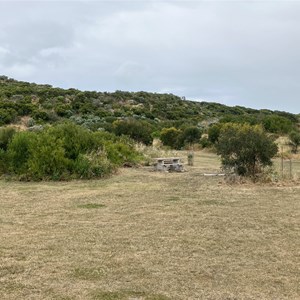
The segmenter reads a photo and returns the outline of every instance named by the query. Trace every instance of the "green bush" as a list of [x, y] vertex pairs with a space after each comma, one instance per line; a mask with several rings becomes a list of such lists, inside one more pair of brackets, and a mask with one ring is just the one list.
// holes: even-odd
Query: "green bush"
[[52, 136], [61, 141], [63, 149], [65, 150], [65, 154], [67, 158], [74, 160], [77, 158], [80, 153], [85, 153], [91, 151], [97, 147], [96, 142], [93, 138], [92, 132], [80, 126], [74, 124], [70, 122], [65, 122], [67, 123], [58, 124], [55, 126], [51, 127], [47, 130], [48, 134]]
[[129, 145], [122, 142], [114, 142], [108, 141], [104, 143], [104, 148], [106, 151], [108, 159], [114, 164], [118, 166], [120, 166], [126, 164], [133, 164], [133, 165], [139, 162], [141, 158], [141, 156], [134, 150], [132, 146]]
[[219, 139], [217, 145], [217, 152], [221, 157], [221, 161], [224, 168], [233, 170], [240, 175], [254, 178], [257, 174], [261, 173], [264, 167], [272, 165], [271, 159], [277, 154], [278, 149], [272, 138], [268, 136], [261, 126], [258, 125], [252, 126], [248, 124], [238, 124], [228, 123], [222, 127]]
[[176, 127], [171, 127], [169, 128], [164, 128], [161, 130], [160, 137], [163, 144], [172, 148], [177, 149], [178, 147], [178, 140], [182, 132], [181, 130], [174, 128]]
[[150, 123], [143, 121], [138, 121], [134, 119], [129, 119], [131, 120], [119, 120], [114, 122], [113, 125], [113, 130], [115, 134], [119, 136], [124, 135], [126, 135], [135, 140], [138, 142], [145, 143], [143, 144], [149, 145], [152, 143], [153, 139], [151, 135], [153, 130], [153, 129]]
[[297, 153], [298, 152], [298, 148], [300, 144], [300, 132], [298, 131], [293, 131], [289, 134], [290, 144], [292, 147], [292, 151], [293, 153]]
[[182, 129], [178, 129], [174, 127], [164, 128], [161, 131], [159, 135], [162, 142], [165, 146], [168, 146], [174, 149], [180, 149], [186, 146], [188, 146], [194, 144], [199, 144], [201, 138], [202, 132], [198, 127], [194, 126], [189, 126]]
[[17, 116], [17, 113], [15, 109], [11, 108], [0, 108], [0, 126], [14, 122]]
[[97, 178], [102, 177], [111, 173], [115, 168], [115, 167], [107, 157], [104, 153], [100, 154], [96, 152], [91, 152], [93, 153], [85, 154], [80, 154], [77, 158], [74, 163], [74, 169], [76, 176], [76, 178], [85, 179]]
[[32, 117], [36, 120], [43, 121], [48, 122], [46, 121], [51, 121], [51, 118], [49, 112], [40, 110], [37, 110], [33, 112]]
[[56, 106], [55, 109], [56, 114], [61, 117], [65, 117], [68, 118], [72, 116], [73, 114], [72, 109], [71, 111], [71, 106], [69, 105], [64, 105], [60, 104]]
[[208, 140], [213, 144], [215, 144], [218, 140], [220, 135], [221, 129], [223, 124], [219, 123], [217, 124], [215, 124], [210, 127], [209, 126], [208, 133]]
[[8, 160], [6, 151], [0, 148], [0, 174], [3, 174], [7, 172], [8, 170], [7, 160]]
[[206, 137], [202, 137], [200, 140], [200, 142], [199, 142], [202, 148], [208, 148], [212, 146], [212, 144], [208, 138], [209, 137], [204, 136]]
[[17, 132], [13, 137], [11, 141], [8, 146], [7, 152], [8, 162], [8, 167], [11, 172], [15, 174], [20, 175], [24, 173], [28, 173], [28, 161], [31, 155], [31, 152], [34, 148], [35, 142], [37, 138], [37, 133], [31, 132]]
[[198, 127], [194, 126], [188, 126], [190, 127], [186, 127], [178, 137], [177, 148], [182, 148], [182, 147], [194, 144], [199, 144], [202, 134], [202, 132]]
[[273, 133], [286, 134], [290, 132], [294, 129], [294, 126], [292, 121], [284, 117], [276, 115], [270, 115], [272, 116], [268, 116], [263, 119], [263, 125], [265, 129], [269, 132]]
[[141, 155], [134, 149], [134, 145], [130, 139], [116, 136], [106, 132], [93, 132], [72, 123], [65, 123], [50, 127], [38, 132], [23, 132], [15, 133], [8, 145], [7, 150], [0, 149], [0, 171], [2, 174], [10, 171], [11, 174], [27, 180], [62, 180], [78, 178], [99, 178], [112, 173], [116, 168], [125, 164], [135, 165], [141, 159]]
[[47, 179], [54, 180], [58, 180], [68, 178], [71, 170], [71, 160], [66, 157], [66, 151], [63, 144], [63, 140], [60, 139], [54, 136], [48, 131], [44, 131], [39, 135], [35, 142], [31, 144], [30, 155], [28, 161], [28, 168], [27, 172], [33, 179], [38, 180]]
[[3, 127], [5, 128], [0, 128], [0, 149], [3, 149], [5, 152], [7, 149], [8, 145], [13, 137], [13, 136], [16, 132], [16, 130], [14, 128], [10, 127]]

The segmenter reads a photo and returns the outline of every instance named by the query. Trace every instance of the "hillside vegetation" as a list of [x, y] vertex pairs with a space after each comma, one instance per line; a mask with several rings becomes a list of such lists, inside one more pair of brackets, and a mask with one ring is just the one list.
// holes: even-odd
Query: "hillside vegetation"
[[257, 110], [238, 106], [230, 107], [215, 103], [189, 101], [174, 95], [143, 92], [131, 92], [117, 91], [112, 93], [55, 88], [51, 86], [19, 81], [0, 75], [0, 175], [8, 174], [20, 179], [33, 180], [57, 180], [77, 178], [93, 178], [102, 177], [113, 172], [118, 167], [124, 165], [133, 165], [141, 160], [141, 155], [135, 149], [135, 142], [151, 145], [154, 138], [159, 138], [165, 146], [175, 149], [185, 149], [195, 144], [203, 148], [217, 145], [225, 124], [242, 124], [257, 125], [271, 136], [289, 135], [295, 154], [300, 143], [300, 134], [298, 128], [299, 116], [285, 112], [265, 110]]
[[66, 119], [93, 130], [104, 129], [113, 132], [113, 121], [133, 119], [149, 125], [152, 132], [169, 127], [196, 126], [204, 128], [219, 120], [227, 122], [232, 121], [236, 122], [247, 121], [252, 124], [262, 123], [269, 131], [286, 133], [298, 122], [299, 116], [286, 112], [252, 109], [238, 106], [230, 107], [221, 104], [215, 103], [188, 101], [172, 94], [163, 94], [143, 92], [133, 92], [117, 91], [112, 93], [91, 91], [81, 91], [73, 88], [69, 89], [54, 88], [50, 85], [43, 85], [19, 81], [0, 75], [0, 126], [7, 124], [18, 122], [26, 116], [26, 126], [30, 127], [36, 124], [53, 123]]

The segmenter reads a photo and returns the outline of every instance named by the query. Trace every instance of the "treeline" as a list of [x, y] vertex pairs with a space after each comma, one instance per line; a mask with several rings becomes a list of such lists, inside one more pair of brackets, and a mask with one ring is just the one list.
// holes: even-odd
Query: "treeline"
[[69, 122], [47, 127], [40, 131], [17, 131], [10, 127], [0, 128], [0, 174], [9, 176], [16, 179], [23, 180], [60, 180], [100, 178], [108, 175], [115, 171], [119, 166], [125, 165], [134, 165], [140, 161], [141, 156], [135, 149], [133, 141], [125, 137], [118, 137], [113, 134], [106, 132], [94, 132]]
[[248, 118], [226, 117], [221, 119], [217, 122], [205, 127], [188, 125], [189, 123], [175, 127], [176, 126], [159, 128], [156, 127], [145, 121], [141, 121], [133, 119], [121, 120], [115, 121], [112, 125], [112, 132], [118, 135], [125, 135], [130, 137], [136, 141], [148, 145], [152, 144], [153, 139], [156, 138], [160, 139], [164, 146], [167, 146], [174, 149], [184, 149], [197, 144], [203, 148], [215, 146], [218, 141], [221, 130], [228, 124], [235, 124], [238, 126], [243, 126], [244, 124], [248, 124], [252, 126], [259, 126], [269, 134], [271, 134], [275, 137], [281, 135], [285, 135], [289, 137], [293, 152], [297, 152], [298, 147], [300, 143], [300, 133], [295, 123], [284, 117], [276, 115], [266, 116], [262, 122], [256, 119], [252, 120]]

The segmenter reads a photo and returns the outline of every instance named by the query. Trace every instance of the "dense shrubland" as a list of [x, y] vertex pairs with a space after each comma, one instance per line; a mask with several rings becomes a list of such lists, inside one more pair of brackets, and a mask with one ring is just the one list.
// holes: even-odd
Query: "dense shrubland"
[[0, 75], [0, 126], [18, 121], [24, 116], [30, 116], [36, 124], [55, 123], [59, 121], [68, 119], [77, 124], [93, 130], [103, 129], [107, 131], [115, 131], [114, 121], [134, 120], [143, 126], [147, 125], [150, 131], [160, 131], [164, 128], [174, 127], [178, 129], [189, 126], [195, 126], [204, 129], [214, 122], [248, 123], [252, 125], [262, 124], [267, 131], [280, 134], [290, 132], [298, 121], [299, 116], [290, 113], [266, 110], [257, 110], [238, 106], [230, 107], [221, 104], [215, 103], [188, 101], [174, 95], [142, 92], [131, 92], [117, 91], [112, 93], [91, 91], [81, 91], [73, 88], [69, 89], [54, 88], [49, 85], [40, 85], [33, 83], [21, 82]]
[[17, 132], [9, 128], [4, 128], [0, 129], [0, 169], [1, 174], [8, 174], [16, 178], [26, 180], [54, 180], [81, 179], [100, 178], [112, 173], [116, 168], [125, 164], [137, 164], [142, 156], [135, 150], [133, 142], [129, 138], [123, 137], [117, 137], [113, 134], [106, 132], [93, 132], [72, 123], [64, 123], [42, 129], [42, 131], [33, 132], [27, 131]]
[[[266, 133], [274, 136], [285, 135], [289, 136], [294, 153], [298, 151], [299, 139], [299, 116], [285, 112], [252, 109], [238, 106], [230, 107], [216, 103], [188, 101], [172, 94], [164, 94], [141, 92], [131, 92], [117, 91], [112, 93], [55, 88], [51, 86], [17, 81], [0, 75], [0, 124], [2, 128], [0, 134], [0, 169], [2, 173], [9, 173], [19, 177], [34, 179], [44, 179], [85, 178], [100, 177], [113, 171], [118, 165], [122, 165], [126, 160], [131, 163], [136, 160], [137, 155], [134, 150], [133, 141], [147, 145], [151, 144], [154, 138], [159, 138], [166, 147], [173, 149], [184, 149], [196, 144], [202, 147], [218, 147], [220, 135], [228, 124], [236, 124], [236, 128], [243, 128], [244, 124], [261, 127]], [[25, 127], [26, 132], [18, 132], [4, 127], [11, 124], [21, 127]]]

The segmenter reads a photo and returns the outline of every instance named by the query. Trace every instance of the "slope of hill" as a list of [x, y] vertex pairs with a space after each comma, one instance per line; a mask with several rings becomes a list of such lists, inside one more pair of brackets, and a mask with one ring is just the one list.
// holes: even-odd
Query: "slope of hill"
[[299, 116], [286, 112], [252, 109], [238, 106], [232, 107], [216, 103], [188, 101], [172, 94], [163, 94], [143, 92], [133, 92], [117, 91], [112, 93], [91, 91], [82, 91], [72, 88], [68, 89], [56, 88], [46, 84], [44, 85], [19, 81], [0, 75], [0, 126], [7, 124], [25, 122], [25, 126], [29, 127], [35, 124], [53, 123], [67, 119], [91, 129], [96, 130], [101, 128], [110, 131], [112, 127], [112, 123], [117, 120], [132, 119], [144, 121], [151, 124], [153, 131], [172, 126], [178, 127], [191, 125], [201, 127], [205, 127], [221, 119], [225, 121], [247, 121], [251, 123], [261, 123], [265, 124], [276, 121], [286, 122], [290, 125], [297, 124]]

